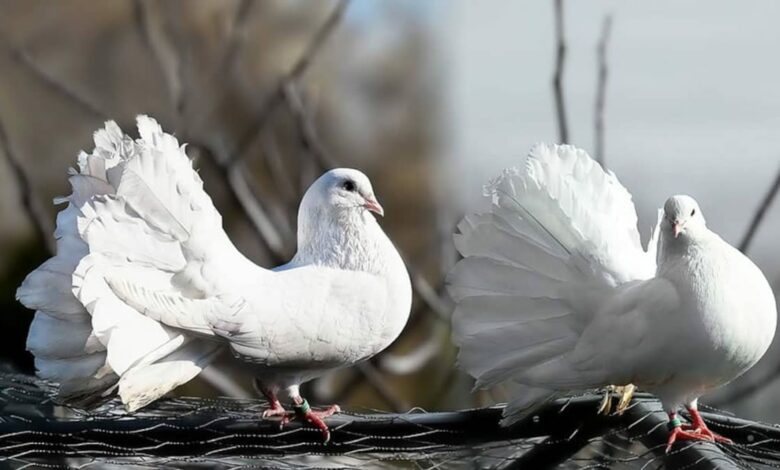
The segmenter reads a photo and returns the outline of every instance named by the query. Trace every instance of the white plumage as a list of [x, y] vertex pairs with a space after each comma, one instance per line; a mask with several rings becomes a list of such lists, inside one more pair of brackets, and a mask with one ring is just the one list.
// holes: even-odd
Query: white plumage
[[507, 170], [485, 189], [492, 202], [489, 213], [465, 216], [454, 239], [464, 259], [458, 263], [448, 279], [451, 294], [458, 303], [452, 322], [460, 350], [459, 365], [476, 378], [478, 388], [507, 382], [515, 392], [505, 411], [504, 424], [510, 424], [531, 412], [537, 405], [567, 391], [633, 383], [658, 395], [676, 425], [676, 409], [685, 404], [695, 415], [693, 429], [675, 428], [669, 439], [696, 438], [717, 439], [702, 423], [696, 422], [698, 396], [735, 378], [755, 364], [770, 346], [776, 326], [776, 306], [770, 286], [756, 265], [708, 229], [696, 201], [684, 195], [668, 199], [647, 249], [641, 246], [635, 210], [629, 194], [613, 174], [604, 172], [585, 152], [572, 146], [534, 146], [524, 168]]
[[370, 212], [382, 213], [367, 177], [357, 170], [341, 169], [328, 171], [309, 188], [299, 208], [298, 252], [290, 263], [271, 271], [255, 265], [238, 252], [223, 230], [220, 218], [182, 146], [150, 117], [138, 117], [139, 140], [125, 136], [113, 121], [95, 133], [95, 151], [79, 155], [79, 169], [71, 172], [72, 195], [61, 200], [69, 205], [57, 215], [57, 254], [28, 276], [17, 292], [18, 300], [37, 312], [28, 336], [28, 349], [34, 354], [39, 375], [62, 384], [62, 396], [87, 403], [116, 389], [129, 410], [140, 408], [197, 375], [225, 345], [238, 357], [252, 363], [265, 392], [278, 404], [275, 394], [284, 388], [299, 405], [298, 384], [330, 370], [365, 360], [388, 346], [400, 333], [408, 317], [411, 300], [410, 279], [399, 255]]

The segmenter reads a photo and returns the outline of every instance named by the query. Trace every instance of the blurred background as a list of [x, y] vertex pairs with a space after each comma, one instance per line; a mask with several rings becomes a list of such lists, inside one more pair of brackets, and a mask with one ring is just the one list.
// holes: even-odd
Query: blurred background
[[[449, 339], [450, 303], [443, 288], [443, 277], [457, 259], [449, 237], [463, 212], [482, 209], [481, 186], [505, 167], [520, 164], [534, 142], [568, 142], [584, 148], [617, 174], [634, 196], [643, 235], [649, 234], [657, 209], [670, 194], [687, 193], [699, 199], [711, 227], [757, 262], [776, 288], [780, 285], [780, 203], [771, 204], [780, 181], [780, 62], [774, 57], [780, 42], [780, 4], [769, 0], [739, 3], [720, 0], [701, 3], [686, 1], [624, 2], [416, 0], [335, 2], [294, 0], [88, 1], [0, 0], [0, 327], [2, 368], [33, 373], [32, 358], [23, 349], [31, 314], [14, 300], [14, 291], [26, 274], [49, 256], [56, 208], [51, 199], [69, 192], [65, 175], [81, 149], [91, 150], [91, 133], [111, 118], [130, 133], [138, 113], [153, 115], [188, 147], [235, 243], [246, 255], [265, 267], [281, 263], [294, 253], [295, 213], [302, 193], [317, 176], [332, 166], [354, 166], [368, 174], [387, 213], [381, 223], [408, 262], [416, 292], [412, 316], [404, 333], [389, 350], [368, 363], [312, 382], [306, 391], [314, 403], [338, 402], [345, 407], [404, 411], [416, 405], [429, 410], [471, 407], [502, 399], [500, 391], [470, 394], [471, 381], [453, 369], [456, 352]], [[776, 344], [756, 369], [705, 401], [754, 419], [779, 422], [780, 350]], [[250, 377], [226, 357], [176, 393], [203, 396], [254, 396]]]

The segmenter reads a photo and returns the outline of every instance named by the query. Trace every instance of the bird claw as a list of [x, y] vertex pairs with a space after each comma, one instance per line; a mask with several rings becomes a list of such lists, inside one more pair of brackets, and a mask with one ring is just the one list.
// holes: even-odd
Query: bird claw
[[281, 407], [276, 408], [270, 408], [263, 411], [262, 415], [263, 419], [267, 419], [280, 416], [283, 417], [287, 416], [290, 412]]
[[342, 411], [338, 405], [333, 405], [324, 410], [309, 410], [303, 414], [303, 418], [311, 424], [318, 428], [322, 433], [325, 445], [329, 442], [331, 437], [330, 431], [327, 425], [323, 420], [324, 419]]
[[730, 444], [734, 442], [730, 439], [713, 432], [706, 427], [695, 427], [692, 425], [682, 425], [684, 426], [675, 427], [669, 434], [667, 442], [666, 453], [670, 452], [674, 443], [678, 441], [699, 441], [716, 442]]
[[616, 412], [618, 415], [622, 415], [628, 407], [633, 397], [634, 393], [636, 389], [636, 386], [632, 384], [627, 385], [622, 387], [618, 387], [618, 392], [621, 396], [616, 408]]
[[292, 417], [293, 413], [288, 411], [282, 407], [280, 403], [276, 402], [271, 405], [271, 407], [263, 411], [262, 415], [262, 419], [267, 420], [278, 417], [280, 418], [279, 423], [279, 429], [282, 430], [285, 425], [289, 423]]
[[279, 417], [279, 429], [282, 430], [284, 426], [297, 416], [313, 425], [321, 430], [326, 444], [330, 441], [330, 431], [323, 419], [331, 416], [342, 411], [338, 405], [333, 405], [323, 410], [311, 410], [306, 403], [305, 407], [306, 411], [301, 410], [296, 407], [296, 412], [286, 411], [278, 401], [273, 401], [269, 408], [263, 411], [262, 416], [263, 419], [269, 419]]
[[618, 386], [610, 385], [604, 390], [604, 394], [597, 413], [603, 415], [607, 416], [611, 414], [613, 406], [614, 395], [619, 395], [619, 400], [614, 410], [615, 414], [622, 415], [628, 407], [636, 389], [636, 387], [632, 384], [624, 386]]
[[597, 414], [604, 415], [606, 416], [610, 414], [612, 406], [613, 397], [613, 393], [616, 386], [610, 385], [603, 391], [603, 397], [598, 409]]

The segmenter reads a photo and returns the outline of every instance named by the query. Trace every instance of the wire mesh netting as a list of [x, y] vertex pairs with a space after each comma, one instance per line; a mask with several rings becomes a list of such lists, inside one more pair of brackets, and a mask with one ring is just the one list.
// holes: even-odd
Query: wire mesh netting
[[747, 421], [710, 410], [703, 415], [713, 430], [734, 440], [734, 444], [681, 443], [666, 455], [666, 418], [657, 401], [646, 395], [638, 394], [625, 414], [604, 416], [596, 413], [602, 394], [588, 394], [555, 401], [527, 419], [510, 428], [499, 427], [501, 406], [453, 412], [426, 412], [417, 408], [401, 415], [374, 411], [341, 413], [328, 421], [333, 431], [331, 443], [324, 444], [319, 430], [295, 421], [280, 429], [279, 422], [261, 419], [265, 403], [257, 399], [167, 398], [129, 416], [116, 400], [88, 412], [57, 405], [52, 386], [28, 376], [7, 374], [0, 376], [0, 462], [7, 468], [102, 468], [118, 466], [178, 468], [200, 466], [210, 468], [475, 468], [498, 469], [527, 468], [772, 468], [780, 466], [780, 427]]

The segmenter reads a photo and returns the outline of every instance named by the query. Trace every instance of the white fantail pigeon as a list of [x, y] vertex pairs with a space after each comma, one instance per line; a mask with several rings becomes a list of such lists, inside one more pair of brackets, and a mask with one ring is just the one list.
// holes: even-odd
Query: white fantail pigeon
[[[454, 239], [463, 257], [448, 278], [450, 292], [458, 304], [452, 320], [462, 368], [475, 378], [478, 388], [507, 382], [515, 390], [504, 412], [503, 424], [508, 425], [531, 413], [537, 405], [569, 391], [632, 383], [659, 396], [669, 416], [669, 446], [681, 439], [722, 440], [708, 429], [697, 410], [697, 399], [704, 393], [729, 382], [754, 366], [771, 344], [776, 328], [776, 304], [771, 288], [761, 271], [745, 256], [707, 228], [702, 211], [691, 196], [673, 196], [666, 201], [647, 251], [641, 247], [635, 210], [629, 193], [611, 172], [607, 173], [584, 152], [571, 146], [534, 146], [524, 168], [507, 170], [485, 189], [492, 203], [488, 213], [465, 216]], [[684, 405], [691, 414], [693, 424], [683, 426], [676, 413]]]
[[334, 406], [323, 412], [312, 411], [299, 393], [299, 384], [334, 369], [349, 366], [377, 354], [397, 338], [406, 324], [411, 304], [411, 281], [399, 254], [371, 213], [383, 214], [367, 176], [354, 169], [334, 169], [321, 176], [305, 193], [298, 212], [298, 251], [289, 263], [272, 270], [257, 266], [236, 250], [223, 229], [221, 219], [180, 143], [150, 118], [141, 115], [137, 120], [140, 139], [132, 140], [112, 121], [95, 134], [95, 151], [81, 154], [69, 179], [74, 193], [60, 201], [69, 203], [57, 216], [57, 254], [27, 276], [16, 296], [24, 305], [37, 311], [29, 332], [27, 347], [34, 355], [39, 376], [60, 383], [61, 397], [84, 404], [117, 392], [129, 411], [136, 410], [196, 376], [226, 346], [237, 358], [250, 363], [271, 408], [264, 415], [287, 415], [276, 395], [282, 390], [289, 394], [298, 414], [321, 429], [327, 441], [330, 432], [321, 419], [339, 409]]

